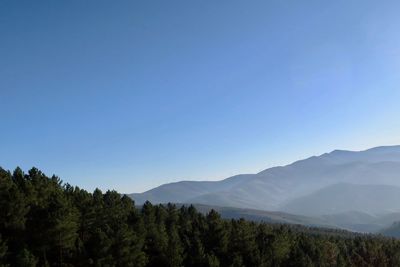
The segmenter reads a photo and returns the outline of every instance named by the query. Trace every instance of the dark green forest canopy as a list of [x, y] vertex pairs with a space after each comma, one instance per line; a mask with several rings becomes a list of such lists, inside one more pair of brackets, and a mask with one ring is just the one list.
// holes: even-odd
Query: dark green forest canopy
[[378, 236], [355, 234], [338, 230], [328, 230], [286, 225], [276, 225], [238, 220], [224, 220], [213, 210], [204, 216], [192, 206], [156, 205], [147, 202], [139, 209], [135, 208], [134, 203], [130, 198], [113, 191], [102, 192], [97, 189], [92, 193], [63, 183], [57, 176], [49, 177], [34, 167], [25, 174], [19, 167], [13, 173], [0, 168], [0, 266], [246, 266], [400, 266], [400, 240]]

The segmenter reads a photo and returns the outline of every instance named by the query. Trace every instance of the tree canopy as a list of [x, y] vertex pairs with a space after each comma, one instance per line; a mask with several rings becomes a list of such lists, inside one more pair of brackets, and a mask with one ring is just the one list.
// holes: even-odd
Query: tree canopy
[[213, 210], [204, 216], [192, 206], [177, 206], [173, 204], [153, 205], [149, 202], [140, 207], [135, 207], [133, 200], [114, 191], [101, 192], [98, 188], [92, 193], [64, 183], [56, 176], [49, 177], [35, 167], [25, 173], [18, 167], [13, 173], [0, 168], [0, 266], [102, 266], [106, 267], [129, 266], [168, 266], [172, 267], [189, 266], [400, 266], [400, 240], [377, 236], [357, 234], [344, 231], [312, 228], [302, 226], [259, 223], [243, 220], [224, 220]]

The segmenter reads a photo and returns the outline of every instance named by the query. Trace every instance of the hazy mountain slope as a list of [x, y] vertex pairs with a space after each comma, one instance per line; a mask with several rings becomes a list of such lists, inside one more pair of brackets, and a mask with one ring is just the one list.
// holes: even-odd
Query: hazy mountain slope
[[400, 146], [393, 146], [389, 147], [379, 147], [359, 152], [337, 150], [317, 157], [315, 156], [286, 166], [270, 168], [257, 174], [240, 175], [216, 182], [196, 182], [186, 181], [163, 185], [143, 193], [130, 195], [140, 204], [147, 200], [157, 203], [171, 202], [200, 203], [209, 205], [228, 206], [268, 210], [279, 210], [280, 206], [292, 199], [307, 195], [328, 186], [339, 183], [368, 184], [382, 184], [400, 186]]
[[344, 229], [352, 231], [363, 232], [371, 232], [375, 233], [385, 228], [389, 227], [392, 223], [396, 221], [400, 221], [400, 214], [399, 212], [382, 215], [373, 215], [357, 211], [348, 211], [348, 212], [326, 215], [319, 217], [325, 221]]
[[208, 213], [212, 209], [216, 210], [223, 218], [228, 219], [238, 219], [242, 218], [247, 220], [259, 222], [278, 223], [295, 224], [299, 224], [309, 226], [314, 226], [332, 228], [338, 228], [337, 226], [322, 218], [311, 217], [298, 215], [295, 215], [282, 212], [276, 212], [266, 211], [251, 209], [247, 209], [228, 207], [223, 207], [213, 206], [198, 204], [194, 204], [194, 205], [198, 211], [204, 213]]
[[330, 161], [336, 164], [340, 164], [354, 162], [369, 162], [374, 163], [372, 162], [395, 161], [399, 161], [400, 155], [400, 146], [383, 146], [381, 147], [377, 147], [373, 148], [363, 151], [353, 151], [339, 150], [335, 150], [330, 153], [323, 154], [320, 157]]
[[250, 221], [276, 223], [299, 224], [309, 226], [313, 226], [329, 228], [338, 228], [355, 232], [376, 233], [380, 232], [383, 229], [389, 228], [393, 223], [393, 222], [400, 221], [400, 213], [393, 213], [385, 215], [372, 215], [365, 213], [355, 211], [319, 216], [311, 216], [297, 215], [284, 212], [258, 210], [228, 207], [222, 207], [199, 204], [194, 204], [197, 210], [203, 213], [206, 213], [213, 209], [219, 212], [224, 219], [238, 219], [243, 218]]
[[[259, 222], [273, 223], [288, 224], [298, 224], [307, 226], [311, 226], [329, 228], [341, 228], [341, 227], [329, 221], [322, 217], [313, 217], [300, 215], [296, 215], [283, 212], [273, 211], [268, 211], [252, 209], [247, 209], [231, 207], [224, 207], [200, 204], [186, 203], [172, 203], [177, 207], [188, 206], [192, 205], [201, 213], [206, 214], [212, 210], [212, 209], [216, 211], [220, 214], [222, 218], [227, 219], [240, 219], [242, 218], [250, 221]], [[135, 205], [138, 209], [142, 209], [142, 205]], [[168, 203], [161, 203], [162, 205], [166, 205]], [[342, 228], [346, 231], [348, 229]]]
[[[258, 222], [294, 224], [317, 227], [341, 229], [354, 232], [375, 233], [380, 233], [384, 229], [388, 228], [394, 223], [392, 222], [400, 221], [400, 213], [393, 213], [385, 215], [372, 215], [365, 213], [355, 211], [319, 216], [312, 216], [298, 215], [285, 212], [275, 211], [267, 211], [261, 210], [230, 207], [224, 207], [200, 204], [186, 203], [188, 204], [176, 203], [174, 204], [179, 207], [184, 205], [186, 206], [193, 205], [201, 213], [206, 214], [213, 209], [217, 211], [223, 219], [238, 219], [242, 218], [251, 221]], [[136, 206], [140, 209], [141, 205]]]
[[400, 212], [400, 187], [384, 185], [361, 185], [340, 183], [326, 187], [306, 196], [294, 199], [283, 205], [282, 204], [281, 210], [291, 213], [313, 216], [314, 215], [342, 213], [352, 211], [357, 211], [372, 214]]
[[191, 198], [187, 202], [210, 204], [225, 206], [227, 205], [236, 207], [251, 208], [271, 210], [279, 210], [280, 204], [290, 199], [311, 193], [326, 186], [343, 182], [365, 184], [383, 183], [384, 184], [400, 185], [400, 162], [377, 162], [367, 163], [358, 161], [344, 164], [335, 164], [324, 159], [315, 157], [283, 167], [270, 169], [256, 175], [250, 180], [245, 181], [238, 186], [224, 192], [218, 191], [213, 192]]
[[160, 186], [152, 189], [143, 193], [134, 193], [128, 195], [135, 200], [137, 204], [143, 204], [147, 200], [153, 203], [182, 202], [187, 202], [188, 199], [196, 197], [201, 195], [220, 191], [231, 190], [233, 187], [238, 185], [247, 179], [249, 179], [255, 174], [243, 174], [230, 177], [221, 181], [184, 181], [166, 184]]
[[393, 237], [400, 238], [400, 222], [395, 222], [389, 227], [383, 229], [379, 232], [383, 235]]

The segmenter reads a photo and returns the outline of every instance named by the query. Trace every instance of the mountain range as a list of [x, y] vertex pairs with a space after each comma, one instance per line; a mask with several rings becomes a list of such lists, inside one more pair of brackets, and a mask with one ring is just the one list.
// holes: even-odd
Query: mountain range
[[[153, 203], [191, 203], [223, 207], [270, 211], [276, 211], [317, 218], [340, 218], [347, 214], [346, 218], [356, 215], [358, 224], [360, 213], [366, 216], [366, 221], [370, 222], [382, 217], [400, 213], [400, 146], [384, 146], [361, 151], [352, 151], [338, 150], [294, 162], [288, 165], [270, 168], [255, 174], [241, 174], [219, 181], [184, 181], [165, 184], [142, 193], [129, 194], [137, 204], [141, 204], [148, 200]], [[351, 220], [347, 223], [352, 224]]]
[[296, 215], [284, 212], [276, 211], [268, 211], [249, 209], [226, 207], [212, 206], [200, 204], [194, 204], [197, 210], [205, 214], [209, 212], [212, 208], [216, 211], [225, 219], [238, 219], [242, 218], [250, 221], [280, 224], [292, 224], [303, 225], [311, 227], [317, 227], [338, 229], [342, 229], [355, 232], [370, 233], [380, 233], [392, 236], [393, 231], [397, 231], [397, 236], [400, 237], [400, 212], [393, 213], [382, 215], [372, 215], [365, 213], [353, 211], [328, 215], [316, 216]]

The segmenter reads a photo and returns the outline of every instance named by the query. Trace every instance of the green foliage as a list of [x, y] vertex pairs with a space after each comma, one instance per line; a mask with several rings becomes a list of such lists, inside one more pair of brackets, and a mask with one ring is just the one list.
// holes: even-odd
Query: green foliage
[[26, 249], [24, 249], [20, 251], [20, 252], [17, 256], [16, 260], [17, 266], [24, 267], [36, 267], [38, 261], [35, 256]]
[[205, 216], [197, 212], [193, 206], [177, 208], [174, 204], [154, 205], [148, 202], [139, 209], [135, 207], [133, 200], [114, 191], [101, 192], [98, 188], [93, 193], [65, 184], [56, 176], [48, 177], [34, 167], [26, 174], [18, 167], [13, 173], [0, 169], [0, 266], [134, 266], [166, 266], [170, 267], [191, 266], [233, 266], [237, 267], [256, 266], [400, 266], [400, 241], [379, 236], [362, 235], [336, 230], [310, 228], [292, 225], [277, 225], [250, 222], [243, 219], [235, 220], [223, 220], [218, 213], [213, 210]]
[[6, 261], [6, 256], [7, 250], [8, 248], [6, 244], [2, 239], [1, 233], [0, 235], [0, 267], [7, 266]]

